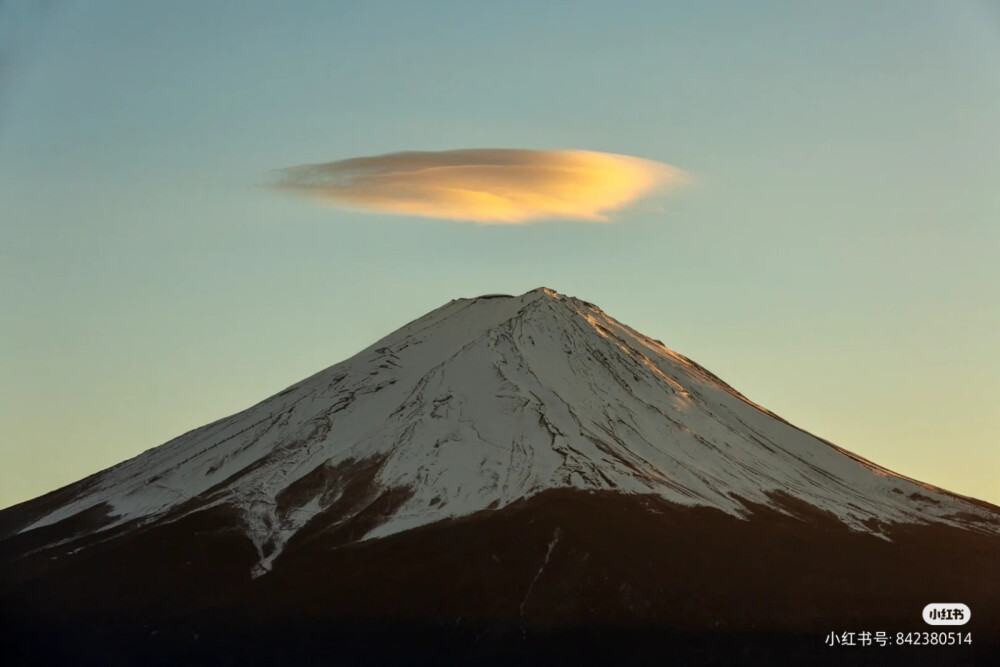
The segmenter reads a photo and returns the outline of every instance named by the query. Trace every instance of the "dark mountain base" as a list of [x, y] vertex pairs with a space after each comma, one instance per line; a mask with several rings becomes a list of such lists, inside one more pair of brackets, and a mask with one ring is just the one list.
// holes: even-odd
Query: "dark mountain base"
[[[220, 506], [167, 523], [135, 528], [75, 553], [78, 542], [25, 555], [13, 537], [0, 542], [0, 635], [7, 664], [183, 665], [588, 664], [807, 664], [958, 665], [991, 664], [1000, 650], [1000, 540], [996, 535], [936, 525], [895, 527], [891, 541], [853, 531], [815, 508], [786, 501], [783, 511], [750, 505], [751, 520], [741, 520], [711, 509], [678, 507], [653, 498], [561, 490], [547, 492], [508, 507], [367, 542], [344, 544], [346, 525], [304, 529], [275, 562], [273, 571], [253, 581], [248, 575], [256, 554], [230, 511]], [[829, 632], [928, 632], [932, 630], [972, 633], [972, 646], [825, 646]], [[959, 628], [926, 626], [919, 613], [927, 602], [964, 602], [973, 610], [972, 622]]]

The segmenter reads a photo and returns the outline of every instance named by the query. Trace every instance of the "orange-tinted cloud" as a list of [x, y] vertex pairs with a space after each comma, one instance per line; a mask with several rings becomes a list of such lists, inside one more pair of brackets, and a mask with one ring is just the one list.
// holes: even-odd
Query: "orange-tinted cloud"
[[436, 152], [405, 152], [283, 169], [274, 187], [303, 195], [340, 207], [366, 211], [495, 224], [514, 224], [553, 219], [607, 221], [607, 214], [665, 187], [684, 183], [687, 177], [681, 170], [658, 162], [622, 155], [574, 150], [468, 149]]

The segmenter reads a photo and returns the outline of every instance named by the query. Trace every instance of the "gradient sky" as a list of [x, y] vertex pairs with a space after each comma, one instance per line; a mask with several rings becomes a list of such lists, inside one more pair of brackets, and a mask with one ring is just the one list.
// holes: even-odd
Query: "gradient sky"
[[[247, 406], [365, 347], [379, 337], [455, 297], [547, 287], [582, 298], [704, 365], [754, 400], [807, 430], [905, 475], [1000, 504], [1000, 6], [989, 2], [535, 2], [94, 2], [0, 3], [0, 508], [46, 492]], [[612, 223], [551, 222], [513, 226], [489, 226], [332, 209], [262, 188], [279, 168], [408, 150], [429, 151], [482, 147], [605, 151], [665, 162], [692, 174], [696, 185], [611, 215]]]

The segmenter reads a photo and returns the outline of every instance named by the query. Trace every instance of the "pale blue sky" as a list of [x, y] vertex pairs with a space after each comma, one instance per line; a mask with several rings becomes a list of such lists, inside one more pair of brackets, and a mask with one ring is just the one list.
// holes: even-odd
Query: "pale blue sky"
[[[1000, 504], [1000, 62], [1000, 6], [990, 2], [371, 2], [51, 2], [42, 14], [15, 0], [0, 9], [0, 507], [43, 493], [251, 404], [343, 358], [450, 298], [497, 292], [518, 293], [543, 285], [583, 298], [709, 368], [745, 394], [805, 429], [904, 474]], [[565, 222], [499, 227], [340, 211], [260, 189], [275, 168], [390, 152], [478, 147], [586, 149], [628, 154], [676, 165], [694, 175], [698, 185], [616, 214], [612, 224]]]

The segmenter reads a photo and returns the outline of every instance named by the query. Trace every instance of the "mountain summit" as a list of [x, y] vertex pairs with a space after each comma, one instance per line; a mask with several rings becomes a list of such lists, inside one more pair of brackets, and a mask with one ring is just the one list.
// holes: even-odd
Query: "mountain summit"
[[[918, 631], [923, 603], [950, 600], [949, 578], [924, 562], [946, 538], [953, 561], [976, 569], [1000, 553], [1000, 509], [906, 478], [801, 430], [752, 402], [699, 365], [617, 321], [592, 304], [541, 287], [520, 296], [495, 295], [454, 300], [395, 331], [368, 348], [233, 416], [214, 422], [51, 494], [0, 512], [0, 593], [33, 612], [11, 618], [31, 636], [52, 619], [72, 627], [88, 604], [105, 612], [136, 649], [158, 641], [143, 634], [148, 626], [202, 627], [191, 634], [226, 638], [214, 613], [240, 609], [282, 625], [332, 619], [378, 628], [416, 618], [436, 629], [464, 622], [504, 637], [505, 628], [533, 629], [649, 626], [696, 631], [721, 627], [806, 632], [843, 619], [892, 623], [911, 616]], [[922, 598], [921, 581], [882, 585], [886, 598], [850, 593], [849, 573], [892, 567], [910, 577], [942, 576]], [[671, 547], [699, 545], [702, 559], [743, 574], [742, 583], [718, 572], [672, 569], [694, 556]], [[812, 596], [746, 585], [750, 578], [773, 583], [790, 577], [811, 580]], [[995, 569], [989, 577], [967, 574], [958, 593], [1000, 589]], [[812, 556], [812, 563], [787, 552], [793, 546]], [[220, 638], [214, 651], [239, 651]], [[835, 596], [828, 613], [816, 596]], [[775, 599], [800, 608], [775, 611]], [[57, 604], [53, 586], [68, 591]], [[392, 594], [377, 588], [395, 580]]]

